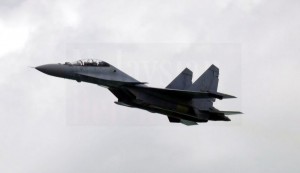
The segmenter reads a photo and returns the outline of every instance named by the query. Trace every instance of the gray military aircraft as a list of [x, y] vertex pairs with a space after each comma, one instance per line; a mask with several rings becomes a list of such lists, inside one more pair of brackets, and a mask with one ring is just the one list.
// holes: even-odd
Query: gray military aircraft
[[96, 84], [106, 88], [115, 95], [119, 99], [115, 103], [119, 105], [135, 108], [143, 109], [153, 113], [159, 113], [168, 116], [169, 121], [172, 123], [182, 123], [186, 125], [197, 125], [197, 122], [207, 122], [208, 120], [219, 121], [231, 121], [226, 115], [241, 114], [241, 112], [233, 111], [220, 111], [212, 106], [216, 98], [218, 99], [234, 98], [236, 97], [217, 92], [218, 82], [219, 70], [216, 66], [212, 65], [192, 84], [192, 71], [186, 68], [165, 88], [160, 88], [148, 87], [145, 82], [141, 82], [126, 74], [120, 70], [106, 62], [92, 59], [87, 59], [74, 62], [67, 62], [63, 64], [52, 64], [42, 65], [34, 68], [49, 75], [69, 79]]

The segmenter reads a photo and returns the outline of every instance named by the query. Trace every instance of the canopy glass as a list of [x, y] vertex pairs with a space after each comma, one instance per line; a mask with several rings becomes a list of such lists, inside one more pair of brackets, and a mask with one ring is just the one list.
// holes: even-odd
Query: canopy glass
[[67, 65], [82, 66], [95, 66], [106, 67], [110, 66], [109, 64], [103, 61], [94, 59], [81, 59], [83, 60], [79, 60], [74, 62], [68, 62], [64, 63]]

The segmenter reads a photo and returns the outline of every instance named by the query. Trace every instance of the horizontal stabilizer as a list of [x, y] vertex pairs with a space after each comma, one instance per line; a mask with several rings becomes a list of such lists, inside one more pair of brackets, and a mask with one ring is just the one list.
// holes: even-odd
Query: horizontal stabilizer
[[226, 115], [231, 115], [240, 114], [244, 114], [242, 112], [236, 111], [219, 111], [220, 113], [224, 113]]
[[244, 114], [242, 112], [236, 111], [224, 111], [214, 110], [212, 111], [207, 111], [210, 113], [214, 113], [221, 114], [219, 113], [226, 115], [231, 115], [240, 114]]
[[234, 96], [222, 93], [216, 92], [210, 92], [210, 91], [208, 92], [215, 96], [215, 98], [222, 99], [237, 98]]

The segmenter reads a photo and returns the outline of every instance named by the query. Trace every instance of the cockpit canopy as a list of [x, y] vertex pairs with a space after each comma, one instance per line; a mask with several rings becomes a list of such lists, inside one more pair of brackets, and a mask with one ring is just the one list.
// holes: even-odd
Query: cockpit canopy
[[107, 67], [111, 66], [109, 64], [105, 62], [100, 60], [90, 59], [81, 59], [83, 60], [79, 60], [74, 62], [65, 62], [66, 65], [81, 66], [96, 66], [103, 67]]

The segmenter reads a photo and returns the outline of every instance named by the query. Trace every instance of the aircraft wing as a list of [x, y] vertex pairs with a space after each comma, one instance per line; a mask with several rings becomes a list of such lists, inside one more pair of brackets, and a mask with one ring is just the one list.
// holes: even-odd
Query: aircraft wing
[[233, 96], [217, 92], [199, 92], [187, 90], [168, 89], [166, 88], [156, 88], [136, 85], [131, 87], [134, 88], [134, 89], [146, 92], [150, 92], [155, 94], [166, 95], [174, 97], [190, 99], [193, 98], [211, 98], [224, 99], [231, 98], [235, 98], [237, 97]]
[[236, 97], [229, 95], [217, 92], [212, 91], [206, 92], [200, 92], [187, 90], [183, 90], [164, 88], [160, 88], [148, 87], [142, 84], [146, 84], [146, 82], [141, 82], [135, 81], [137, 82], [127, 81], [114, 81], [107, 79], [105, 80], [94, 74], [78, 73], [77, 74], [77, 75], [94, 80], [100, 80], [105, 81], [112, 84], [120, 86], [125, 86], [129, 87], [145, 92], [150, 92], [155, 94], [173, 96], [171, 97], [176, 97], [189, 99], [194, 98], [215, 98], [219, 99], [236, 98]]

